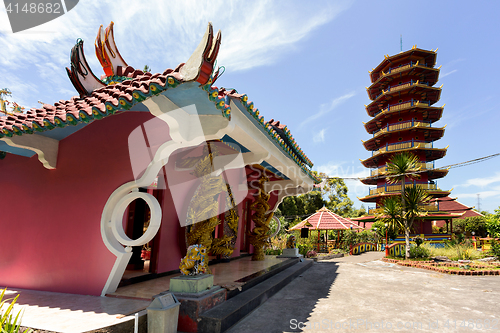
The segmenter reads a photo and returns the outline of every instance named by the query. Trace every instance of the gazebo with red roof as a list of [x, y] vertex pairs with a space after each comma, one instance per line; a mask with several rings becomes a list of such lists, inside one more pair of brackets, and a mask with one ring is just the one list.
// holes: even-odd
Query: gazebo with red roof
[[353, 229], [360, 230], [364, 228], [356, 224], [351, 220], [347, 218], [342, 217], [334, 213], [325, 207], [322, 208], [289, 230], [300, 230], [303, 228], [307, 228], [310, 230], [318, 230], [318, 239], [317, 248], [319, 252], [319, 239], [321, 230], [337, 230], [338, 240], [340, 237], [340, 231]]

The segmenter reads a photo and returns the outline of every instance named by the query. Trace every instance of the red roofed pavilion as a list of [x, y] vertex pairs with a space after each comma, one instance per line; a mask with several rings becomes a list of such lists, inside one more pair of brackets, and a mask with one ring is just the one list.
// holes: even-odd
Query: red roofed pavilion
[[340, 231], [345, 230], [350, 230], [354, 229], [359, 230], [365, 229], [364, 228], [356, 224], [351, 220], [347, 218], [342, 217], [334, 213], [325, 207], [323, 207], [315, 213], [310, 216], [306, 219], [290, 229], [291, 230], [300, 230], [303, 228], [307, 228], [310, 230], [318, 230], [318, 251], [319, 249], [319, 239], [321, 230], [337, 230], [338, 239]]
[[332, 212], [325, 207], [323, 207], [305, 220], [301, 222], [289, 230], [299, 230], [306, 227], [310, 229], [317, 230], [336, 230], [359, 229], [364, 229], [348, 218], [342, 217]]

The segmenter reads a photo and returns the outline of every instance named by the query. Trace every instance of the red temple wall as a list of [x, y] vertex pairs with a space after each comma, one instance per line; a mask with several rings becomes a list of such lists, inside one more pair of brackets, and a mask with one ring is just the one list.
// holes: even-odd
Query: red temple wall
[[42, 290], [96, 295], [100, 294], [116, 259], [108, 250], [101, 239], [100, 220], [104, 206], [110, 195], [117, 187], [133, 178], [129, 158], [127, 141], [129, 133], [139, 124], [152, 118], [149, 113], [137, 113], [129, 112], [95, 121], [72, 135], [60, 141], [59, 146], [57, 166], [56, 170], [48, 170], [39, 162], [36, 155], [30, 158], [8, 154], [1, 162], [0, 184], [4, 193], [8, 194], [8, 200], [2, 200], [0, 227], [4, 236], [0, 245], [0, 285], [4, 286]]

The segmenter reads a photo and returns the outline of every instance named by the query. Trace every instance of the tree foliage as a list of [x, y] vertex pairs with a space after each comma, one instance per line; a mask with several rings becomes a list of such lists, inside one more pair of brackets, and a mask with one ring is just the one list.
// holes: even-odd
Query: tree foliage
[[386, 164], [388, 169], [385, 173], [387, 182], [392, 184], [401, 183], [401, 202], [399, 220], [403, 227], [405, 235], [406, 251], [405, 257], [409, 259], [409, 252], [410, 246], [409, 239], [409, 235], [416, 217], [418, 217], [422, 212], [421, 206], [431, 200], [425, 190], [417, 186], [410, 187], [406, 190], [406, 179], [408, 178], [414, 180], [420, 178], [420, 174], [416, 173], [420, 170], [420, 162], [418, 156], [408, 152], [403, 152], [391, 156]]
[[[341, 216], [349, 216], [353, 211], [353, 204], [352, 200], [348, 196], [348, 188], [345, 184], [344, 180], [340, 178], [328, 178], [321, 189], [323, 196], [327, 198], [326, 207], [333, 212]], [[323, 179], [327, 178], [327, 175], [323, 173], [319, 173], [319, 177], [323, 178]]]
[[455, 219], [453, 222], [454, 231], [457, 232], [470, 232], [470, 233], [474, 232], [476, 236], [485, 237], [487, 233], [487, 218], [482, 216], [474, 216], [472, 217], [468, 217], [461, 219]]
[[370, 230], [375, 232], [377, 234], [378, 238], [379, 241], [384, 240], [385, 243], [386, 233], [386, 228], [387, 230], [387, 238], [392, 240], [396, 239], [399, 234], [400, 230], [396, 228], [389, 224], [388, 223], [387, 228], [382, 220], [378, 220], [372, 224]]
[[[288, 219], [292, 219], [315, 213], [316, 211], [325, 206], [330, 210], [335, 213], [345, 217], [354, 216], [361, 216], [367, 212], [363, 209], [357, 210], [353, 208], [353, 201], [347, 196], [348, 189], [344, 182], [341, 178], [330, 178], [325, 181], [320, 189], [303, 195], [286, 197], [279, 206], [282, 215]], [[327, 174], [314, 172], [318, 177], [327, 178]]]
[[500, 205], [499, 208], [498, 208], [494, 210], [495, 214], [489, 214], [485, 217], [486, 221], [486, 227], [488, 234], [492, 237], [496, 237], [496, 238], [500, 237]]

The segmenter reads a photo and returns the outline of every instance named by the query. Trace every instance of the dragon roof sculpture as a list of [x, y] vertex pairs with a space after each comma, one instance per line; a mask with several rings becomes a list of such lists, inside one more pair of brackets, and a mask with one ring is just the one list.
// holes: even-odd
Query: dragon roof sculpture
[[[82, 40], [78, 39], [71, 51], [71, 66], [65, 70], [79, 95], [67, 100], [61, 100], [53, 105], [45, 104], [40, 108], [32, 108], [26, 113], [13, 114], [0, 118], [0, 144], [10, 138], [35, 133], [60, 140], [73, 133], [92, 121], [134, 108], [141, 108], [141, 103], [147, 99], [184, 84], [196, 83], [205, 96], [225, 118], [231, 119], [230, 100], [237, 101], [268, 137], [305, 172], [316, 182], [320, 182], [311, 172], [312, 163], [295, 141], [290, 132], [283, 124], [273, 120], [265, 122], [263, 117], [246, 94], [240, 94], [235, 90], [228, 90], [213, 86], [220, 74], [219, 68], [214, 68], [221, 42], [221, 31], [214, 35], [212, 24], [210, 22], [201, 42], [186, 63], [181, 63], [174, 69], [168, 69], [163, 72], [154, 74], [136, 69], [128, 65], [122, 57], [115, 44], [113, 28], [114, 24], [112, 21], [107, 28], [100, 27], [95, 43], [95, 51], [104, 72], [100, 80], [92, 71], [85, 57]], [[67, 128], [63, 131], [53, 135], [51, 131], [58, 128]], [[0, 145], [0, 152], [5, 147]]]

